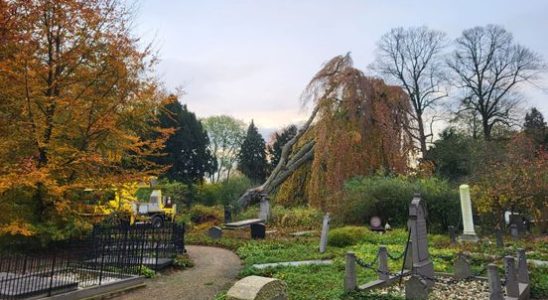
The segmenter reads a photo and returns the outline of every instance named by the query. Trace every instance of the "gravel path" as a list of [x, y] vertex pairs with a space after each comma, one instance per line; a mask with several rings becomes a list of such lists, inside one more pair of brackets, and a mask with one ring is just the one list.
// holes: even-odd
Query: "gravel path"
[[167, 300], [208, 300], [213, 299], [218, 292], [229, 287], [236, 281], [236, 277], [241, 268], [241, 261], [234, 253], [228, 250], [219, 248], [200, 246], [186, 246], [189, 255], [195, 265], [194, 267], [183, 271], [179, 271], [166, 275], [162, 275], [150, 280], [146, 280], [146, 287], [136, 290], [115, 298], [118, 300], [152, 300], [158, 299]]

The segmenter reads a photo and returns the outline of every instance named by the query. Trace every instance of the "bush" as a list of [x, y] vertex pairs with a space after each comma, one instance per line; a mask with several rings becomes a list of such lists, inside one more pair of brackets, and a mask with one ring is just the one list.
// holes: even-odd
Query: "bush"
[[177, 268], [181, 269], [185, 269], [194, 267], [194, 263], [193, 262], [188, 255], [189, 254], [185, 254], [181, 255], [178, 255], [174, 258], [173, 265]]
[[206, 205], [213, 205], [217, 204], [228, 205], [234, 203], [246, 190], [250, 188], [252, 184], [248, 178], [244, 176], [233, 176], [227, 181], [216, 183], [205, 183], [198, 188], [196, 201]]
[[383, 221], [387, 221], [392, 225], [405, 226], [408, 218], [408, 208], [414, 193], [419, 192], [426, 205], [430, 230], [437, 231], [445, 231], [449, 225], [455, 225], [459, 222], [460, 214], [458, 191], [450, 187], [447, 181], [433, 177], [425, 179], [412, 179], [408, 177], [395, 177], [374, 176], [370, 177], [356, 177], [346, 182], [344, 189], [340, 196], [342, 200], [334, 212], [334, 220], [339, 223], [346, 224], [367, 224], [372, 216], [379, 216]]
[[344, 227], [336, 228], [330, 231], [328, 235], [328, 245], [338, 247], [344, 247], [357, 244], [359, 242], [367, 235], [369, 231], [365, 227], [351, 226], [346, 226]]
[[224, 211], [222, 207], [218, 206], [207, 206], [198, 204], [191, 207], [189, 211], [190, 221], [196, 224], [200, 224], [208, 222], [219, 223], [223, 222], [224, 218]]
[[[290, 228], [298, 227], [299, 228], [308, 228], [310, 229], [317, 228], [321, 225], [323, 213], [316, 209], [308, 207], [294, 207], [288, 208], [278, 205], [274, 205], [271, 209], [271, 221], [268, 223], [277, 227]], [[258, 205], [249, 208], [239, 214], [237, 219], [248, 219], [257, 218], [259, 211]]]

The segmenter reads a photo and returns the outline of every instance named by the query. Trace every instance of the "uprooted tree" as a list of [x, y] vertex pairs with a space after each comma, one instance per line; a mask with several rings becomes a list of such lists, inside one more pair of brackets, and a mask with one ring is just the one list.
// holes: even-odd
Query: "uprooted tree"
[[327, 62], [308, 84], [302, 96], [303, 103], [313, 103], [313, 109], [308, 119], [291, 139], [283, 146], [279, 162], [270, 175], [262, 185], [250, 189], [238, 199], [238, 206], [244, 207], [256, 202], [272, 193], [298, 170], [306, 165], [310, 166], [310, 174], [304, 188], [309, 189], [308, 198], [315, 201], [308, 201], [313, 206], [326, 209], [331, 205], [327, 200], [332, 192], [339, 191], [345, 180], [355, 175], [368, 175], [381, 169], [393, 173], [401, 173], [407, 170], [409, 154], [412, 148], [412, 140], [403, 127], [409, 122], [405, 113], [409, 102], [401, 88], [387, 85], [381, 80], [365, 76], [363, 72], [353, 67], [351, 56], [338, 56]]

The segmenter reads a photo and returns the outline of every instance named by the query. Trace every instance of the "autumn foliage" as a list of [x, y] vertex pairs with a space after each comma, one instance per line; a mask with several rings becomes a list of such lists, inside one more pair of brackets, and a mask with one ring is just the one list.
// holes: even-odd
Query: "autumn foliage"
[[[88, 207], [80, 195], [85, 188], [97, 190], [111, 187], [155, 173], [159, 168], [143, 158], [152, 156], [160, 148], [169, 132], [165, 130], [155, 135], [144, 134], [155, 130], [152, 120], [157, 106], [163, 98], [150, 71], [154, 61], [148, 48], [140, 51], [139, 40], [131, 35], [129, 27], [130, 15], [120, 0], [76, 0], [32, 1], [14, 0], [0, 3], [0, 136], [0, 202], [2, 233], [27, 235], [44, 234], [57, 239], [81, 230], [89, 222], [82, 216]], [[145, 140], [144, 136], [160, 136], [153, 140]]]

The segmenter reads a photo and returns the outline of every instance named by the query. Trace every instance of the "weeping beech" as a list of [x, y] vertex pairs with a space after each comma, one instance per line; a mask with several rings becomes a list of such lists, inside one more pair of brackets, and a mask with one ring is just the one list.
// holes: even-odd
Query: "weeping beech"
[[411, 139], [404, 129], [408, 122], [405, 112], [409, 103], [404, 92], [400, 88], [386, 85], [382, 80], [368, 77], [354, 67], [351, 57], [348, 55], [338, 56], [327, 62], [308, 84], [302, 96], [304, 104], [312, 103], [313, 109], [308, 119], [298, 131], [296, 136], [283, 147], [280, 161], [271, 174], [263, 184], [248, 190], [238, 201], [239, 206], [244, 207], [265, 197], [273, 192], [306, 163], [311, 163], [305, 190], [309, 205], [326, 210], [333, 204], [327, 202], [328, 196], [341, 189], [345, 180], [353, 176], [371, 174], [381, 169], [395, 173], [405, 172], [408, 166], [409, 154], [412, 148]]

